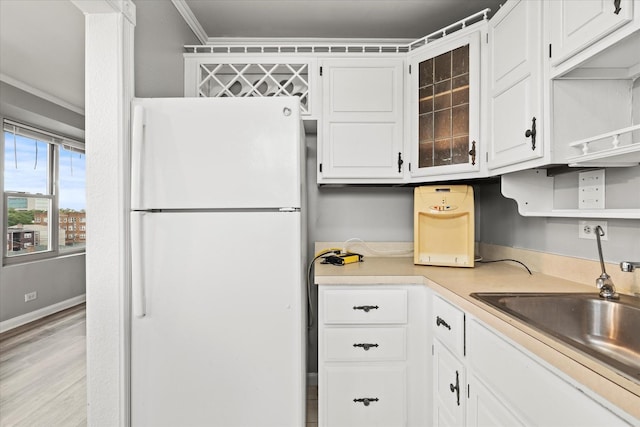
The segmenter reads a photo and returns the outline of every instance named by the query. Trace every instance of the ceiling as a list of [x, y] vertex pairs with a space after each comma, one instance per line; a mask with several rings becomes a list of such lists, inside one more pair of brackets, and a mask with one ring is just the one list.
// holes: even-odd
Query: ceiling
[[176, 6], [186, 5], [196, 18], [207, 37], [218, 38], [269, 38], [273, 37], [297, 39], [301, 38], [374, 39], [417, 39], [479, 11], [485, 8], [491, 8], [494, 12], [504, 0], [294, 0], [172, 0]]
[[0, 80], [51, 100], [76, 111], [82, 111], [84, 104], [84, 17], [80, 10], [68, 0], [0, 0]]
[[[503, 0], [296, 0], [171, 0], [198, 38], [204, 43], [219, 39], [284, 38], [292, 40], [311, 39], [349, 39], [414, 40], [487, 7], [495, 11]], [[80, 10], [68, 0], [0, 0], [0, 80], [42, 96], [75, 111], [82, 112], [84, 107], [84, 18]], [[134, 0], [135, 3], [153, 0]]]

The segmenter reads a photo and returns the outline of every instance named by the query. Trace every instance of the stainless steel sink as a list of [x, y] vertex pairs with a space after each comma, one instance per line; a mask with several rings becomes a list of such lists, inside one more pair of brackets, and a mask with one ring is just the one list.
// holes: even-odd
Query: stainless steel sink
[[634, 381], [640, 383], [640, 299], [621, 294], [618, 300], [602, 300], [595, 291], [593, 294], [561, 293], [475, 293], [470, 295], [478, 299], [569, 345], [581, 352], [600, 361]]

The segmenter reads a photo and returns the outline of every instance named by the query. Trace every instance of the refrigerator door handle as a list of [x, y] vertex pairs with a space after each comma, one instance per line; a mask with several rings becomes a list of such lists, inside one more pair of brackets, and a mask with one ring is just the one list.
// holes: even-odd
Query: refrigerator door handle
[[136, 105], [133, 107], [132, 120], [132, 134], [131, 149], [132, 153], [131, 170], [131, 205], [132, 209], [140, 209], [142, 201], [142, 156], [144, 136], [144, 107], [141, 105]]
[[143, 245], [142, 240], [143, 236], [142, 229], [142, 221], [145, 213], [141, 212], [133, 212], [131, 215], [131, 262], [132, 284], [132, 307], [133, 315], [138, 318], [143, 318], [146, 314], [146, 299], [144, 281], [144, 268]]

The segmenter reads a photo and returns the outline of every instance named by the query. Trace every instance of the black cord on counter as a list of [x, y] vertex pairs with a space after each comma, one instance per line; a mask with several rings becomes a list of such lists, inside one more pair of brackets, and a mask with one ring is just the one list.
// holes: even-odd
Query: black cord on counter
[[477, 262], [482, 263], [488, 263], [501, 262], [508, 261], [515, 262], [521, 265], [527, 270], [530, 275], [532, 275], [532, 273], [530, 269], [522, 262], [514, 259], [501, 259], [497, 260], [481, 260]]

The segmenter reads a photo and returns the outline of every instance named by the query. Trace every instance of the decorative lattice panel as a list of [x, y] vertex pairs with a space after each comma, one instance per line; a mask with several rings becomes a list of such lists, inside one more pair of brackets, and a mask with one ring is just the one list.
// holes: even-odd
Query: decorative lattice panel
[[253, 97], [276, 96], [300, 96], [301, 113], [308, 113], [310, 104], [309, 81], [309, 65], [305, 63], [297, 64], [240, 63], [220, 63], [214, 64], [200, 64], [198, 90], [198, 97]]

